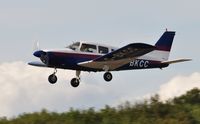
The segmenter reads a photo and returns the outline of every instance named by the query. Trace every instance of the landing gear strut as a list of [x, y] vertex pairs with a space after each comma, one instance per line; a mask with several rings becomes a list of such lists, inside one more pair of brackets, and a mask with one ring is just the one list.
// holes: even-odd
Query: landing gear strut
[[74, 87], [78, 87], [80, 83], [80, 71], [76, 71], [76, 78], [73, 78], [71, 81], [71, 86]]
[[112, 74], [110, 72], [106, 72], [104, 75], [104, 80], [108, 82], [112, 80]]
[[55, 74], [57, 73], [57, 69], [55, 67], [54, 73], [49, 76], [48, 79], [49, 83], [54, 84], [57, 82], [57, 76]]

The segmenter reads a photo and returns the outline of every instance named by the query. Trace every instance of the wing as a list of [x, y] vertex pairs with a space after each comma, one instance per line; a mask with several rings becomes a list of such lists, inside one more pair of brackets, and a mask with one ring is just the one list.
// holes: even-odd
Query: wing
[[100, 57], [93, 60], [79, 63], [77, 64], [84, 67], [86, 67], [98, 69], [109, 70], [113, 70], [123, 65], [128, 63], [133, 60], [133, 59], [148, 53], [154, 50], [155, 50], [155, 48], [154, 46], [142, 43], [133, 43], [128, 45], [118, 49], [118, 50], [112, 52]]
[[38, 61], [34, 62], [29, 62], [28, 64], [32, 66], [43, 67], [49, 67], [47, 65], [41, 62], [36, 62]]

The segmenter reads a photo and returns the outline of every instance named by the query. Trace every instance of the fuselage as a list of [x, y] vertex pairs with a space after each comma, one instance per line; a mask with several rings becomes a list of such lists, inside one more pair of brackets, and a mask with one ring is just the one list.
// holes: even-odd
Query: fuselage
[[[40, 58], [42, 62], [48, 66], [48, 67], [66, 69], [76, 70], [85, 71], [95, 71], [93, 72], [100, 71], [104, 71], [102, 67], [102, 69], [97, 69], [80, 66], [77, 64], [79, 63], [96, 59], [103, 56], [104, 55], [114, 51], [118, 48], [115, 47], [98, 44], [85, 42], [77, 42], [67, 47], [62, 49], [42, 50], [36, 51], [34, 54], [35, 56]], [[163, 68], [168, 66], [168, 64], [162, 64], [161, 61], [163, 60], [154, 60], [154, 53], [153, 51], [147, 54], [147, 55], [136, 58], [131, 58], [131, 61], [125, 64], [124, 65], [113, 70], [112, 71], [126, 70], [139, 69], [159, 68]]]

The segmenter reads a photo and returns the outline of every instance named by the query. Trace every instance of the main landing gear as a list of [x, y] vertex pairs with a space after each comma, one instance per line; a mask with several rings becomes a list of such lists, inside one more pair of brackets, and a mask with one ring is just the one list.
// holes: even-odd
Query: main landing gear
[[80, 71], [76, 71], [76, 78], [73, 78], [71, 81], [71, 86], [74, 87], [78, 87], [80, 83]]
[[57, 73], [57, 69], [55, 67], [54, 73], [52, 74], [48, 77], [48, 81], [52, 84], [55, 84], [57, 81], [57, 76], [55, 74]]
[[[77, 69], [76, 73], [76, 77], [72, 79], [70, 83], [72, 87], [78, 87], [80, 83], [80, 77], [81, 71], [78, 71]], [[55, 67], [53, 74], [49, 75], [48, 79], [49, 83], [54, 84], [57, 82], [57, 78], [56, 73], [57, 73], [57, 69]], [[112, 80], [112, 75], [109, 71], [105, 71], [107, 72], [103, 75], [105, 81], [109, 82], [110, 81]]]
[[112, 74], [110, 72], [106, 72], [103, 77], [104, 77], [104, 80], [108, 82], [112, 80]]

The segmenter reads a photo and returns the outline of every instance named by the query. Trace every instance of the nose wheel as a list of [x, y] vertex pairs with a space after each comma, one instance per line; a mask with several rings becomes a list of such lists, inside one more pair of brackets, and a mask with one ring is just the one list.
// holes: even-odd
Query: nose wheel
[[48, 79], [49, 83], [54, 84], [57, 82], [57, 76], [55, 75], [57, 72], [57, 70], [55, 69], [53, 74], [49, 75]]
[[57, 76], [55, 74], [51, 74], [48, 78], [49, 83], [54, 84], [57, 82]]
[[112, 80], [112, 74], [110, 72], [106, 72], [104, 75], [104, 80], [108, 82]]

